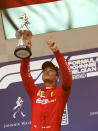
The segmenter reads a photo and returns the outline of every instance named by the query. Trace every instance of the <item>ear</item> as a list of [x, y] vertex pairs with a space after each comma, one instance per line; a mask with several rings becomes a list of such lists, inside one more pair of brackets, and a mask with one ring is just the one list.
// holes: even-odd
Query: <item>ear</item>
[[59, 80], [59, 76], [56, 75], [56, 80], [58, 81]]

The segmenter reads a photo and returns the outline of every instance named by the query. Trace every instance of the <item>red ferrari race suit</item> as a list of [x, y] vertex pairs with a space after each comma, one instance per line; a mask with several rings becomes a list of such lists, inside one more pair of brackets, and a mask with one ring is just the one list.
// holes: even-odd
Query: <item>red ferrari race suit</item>
[[29, 68], [30, 59], [25, 59], [21, 61], [21, 71], [20, 69], [22, 79], [23, 81], [24, 87], [26, 90], [30, 98], [31, 102], [31, 115], [32, 113], [31, 120], [31, 130], [29, 131], [60, 131], [62, 117], [64, 110], [66, 104], [69, 96], [70, 94], [70, 88], [72, 84], [72, 75], [69, 66], [66, 61], [64, 57], [60, 52], [58, 49], [56, 52], [54, 52], [57, 61], [61, 71], [62, 82], [61, 86], [57, 87], [58, 86], [49, 87], [45, 87], [45, 85], [42, 89], [35, 85], [32, 77], [30, 74], [30, 66]]

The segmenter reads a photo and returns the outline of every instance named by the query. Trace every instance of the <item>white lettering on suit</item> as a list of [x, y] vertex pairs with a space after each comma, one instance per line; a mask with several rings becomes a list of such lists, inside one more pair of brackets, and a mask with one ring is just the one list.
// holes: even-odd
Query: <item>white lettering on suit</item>
[[52, 100], [45, 99], [37, 98], [36, 101], [36, 103], [44, 104], [51, 103], [56, 101], [56, 99], [52, 99]]

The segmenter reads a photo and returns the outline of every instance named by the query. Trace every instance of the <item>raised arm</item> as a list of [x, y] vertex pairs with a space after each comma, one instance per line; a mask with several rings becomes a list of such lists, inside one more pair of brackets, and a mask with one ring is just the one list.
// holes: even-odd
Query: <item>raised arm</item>
[[51, 38], [49, 38], [51, 39], [47, 41], [47, 43], [50, 48], [54, 54], [55, 54], [56, 58], [57, 61], [61, 71], [62, 83], [62, 88], [66, 91], [67, 91], [71, 88], [72, 84], [72, 76], [70, 68], [66, 60], [62, 54], [60, 52], [57, 47], [57, 45], [55, 41]]
[[20, 72], [21, 76], [24, 86], [24, 87], [26, 90], [30, 98], [31, 98], [34, 93], [35, 90], [37, 89], [35, 85], [34, 86], [34, 81], [30, 73], [30, 58], [26, 59], [22, 59], [21, 62]]
[[56, 59], [60, 68], [61, 72], [62, 82], [62, 88], [67, 91], [68, 90], [71, 88], [72, 84], [72, 76], [70, 68], [66, 60], [62, 54], [61, 54], [59, 50], [55, 51], [54, 53], [56, 57]]

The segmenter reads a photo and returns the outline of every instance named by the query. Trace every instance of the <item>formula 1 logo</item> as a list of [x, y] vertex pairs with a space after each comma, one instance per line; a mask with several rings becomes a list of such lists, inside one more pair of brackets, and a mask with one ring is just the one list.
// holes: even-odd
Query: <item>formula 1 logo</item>
[[[94, 52], [96, 53], [82, 54], [83, 55], [70, 56], [72, 57], [65, 56], [66, 60], [68, 58], [68, 63], [70, 67], [72, 74], [73, 81], [75, 79], [79, 79], [89, 77], [98, 76], [98, 52]], [[18, 82], [22, 81], [20, 74], [20, 63], [16, 64], [8, 65], [6, 65], [0, 68], [0, 89], [5, 89], [12, 83]], [[46, 61], [51, 61], [56, 65], [58, 65], [56, 59], [54, 58], [50, 58], [48, 59], [33, 61], [30, 62], [30, 67], [31, 75], [35, 81], [35, 84], [39, 84], [43, 83], [42, 78], [42, 72], [41, 68], [42, 64]]]

